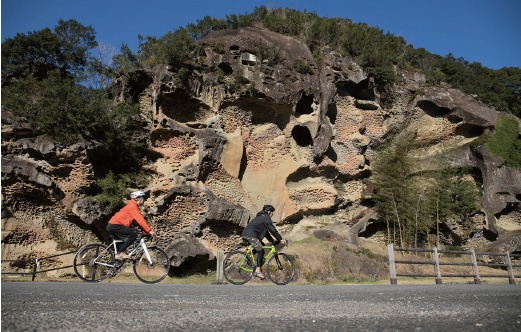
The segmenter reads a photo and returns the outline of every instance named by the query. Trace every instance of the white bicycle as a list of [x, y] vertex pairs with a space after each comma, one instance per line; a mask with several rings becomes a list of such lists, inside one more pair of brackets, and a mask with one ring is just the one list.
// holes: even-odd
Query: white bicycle
[[88, 282], [99, 282], [109, 277], [116, 276], [123, 268], [126, 262], [133, 261], [133, 271], [135, 275], [141, 282], [148, 283], [157, 283], [164, 279], [168, 273], [170, 268], [170, 260], [164, 250], [155, 246], [147, 247], [145, 239], [152, 237], [148, 234], [145, 234], [136, 240], [138, 244], [129, 255], [130, 258], [119, 261], [114, 260], [117, 253], [117, 244], [123, 241], [113, 239], [113, 241], [109, 246], [97, 243], [88, 244], [79, 249], [74, 258], [73, 267], [75, 274], [82, 280]]

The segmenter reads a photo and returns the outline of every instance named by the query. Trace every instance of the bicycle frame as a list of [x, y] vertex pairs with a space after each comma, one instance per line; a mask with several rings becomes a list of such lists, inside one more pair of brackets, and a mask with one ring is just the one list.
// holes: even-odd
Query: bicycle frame
[[[116, 265], [106, 264], [98, 261], [98, 257], [101, 257], [109, 248], [113, 246], [114, 250], [114, 254], [118, 254], [117, 249], [117, 245], [115, 244], [120, 243], [124, 241], [118, 240], [113, 240], [113, 241], [104, 251], [100, 253], [96, 259], [95, 258], [94, 262], [100, 265], [111, 267], [113, 267]], [[150, 264], [152, 264], [152, 261], [147, 248], [144, 238], [141, 238], [138, 245], [135, 247], [129, 255], [130, 256], [137, 252], [138, 249], [142, 247], [145, 252], [145, 255]]]
[[[256, 266], [255, 258], [254, 257], [253, 252], [253, 248], [250, 244], [247, 249], [243, 258], [240, 262], [241, 269], [242, 269], [248, 272], [253, 272]], [[275, 246], [276, 245], [273, 245], [269, 246], [264, 246], [261, 248], [266, 249], [270, 249], [269, 253], [265, 256], [261, 265], [262, 266], [267, 262], [272, 255], [277, 253]], [[252, 265], [253, 269], [248, 269], [243, 267], [242, 265], [249, 253], [252, 260]]]

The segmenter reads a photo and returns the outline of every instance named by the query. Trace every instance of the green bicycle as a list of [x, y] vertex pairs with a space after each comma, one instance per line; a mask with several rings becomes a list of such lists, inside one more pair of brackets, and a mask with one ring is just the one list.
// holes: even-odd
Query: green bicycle
[[[256, 267], [255, 259], [253, 253], [253, 249], [250, 244], [246, 250], [247, 251], [235, 251], [228, 254], [225, 259], [223, 265], [223, 270], [225, 278], [231, 283], [236, 285], [240, 285], [244, 284], [250, 280]], [[295, 266], [291, 257], [283, 253], [278, 253], [274, 244], [270, 246], [263, 246], [263, 249], [269, 249], [270, 251], [265, 257], [261, 266], [267, 262], [267, 273], [272, 282], [278, 285], [285, 285], [292, 280], [295, 272]]]

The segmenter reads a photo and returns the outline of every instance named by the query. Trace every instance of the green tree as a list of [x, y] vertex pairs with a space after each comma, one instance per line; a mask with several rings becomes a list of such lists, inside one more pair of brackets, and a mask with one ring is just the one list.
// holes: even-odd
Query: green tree
[[77, 85], [71, 77], [62, 78], [57, 71], [49, 71], [46, 78], [40, 81], [32, 76], [16, 81], [2, 90], [2, 104], [6, 107], [15, 115], [25, 117], [33, 129], [45, 132], [50, 137], [66, 144], [74, 143], [79, 139], [78, 134], [90, 131], [97, 125], [100, 114], [88, 112], [87, 105], [88, 101], [85, 97], [88, 89]]
[[141, 65], [139, 61], [138, 55], [134, 54], [130, 49], [127, 44], [122, 44], [120, 47], [120, 53], [114, 55], [112, 59], [114, 68], [114, 72], [119, 75], [123, 75], [141, 68]]
[[486, 144], [490, 152], [504, 161], [505, 165], [509, 167], [521, 169], [521, 140], [519, 137], [520, 128], [519, 123], [514, 117], [500, 117], [495, 125], [495, 130]]
[[398, 226], [400, 245], [403, 246], [411, 242], [415, 219], [411, 208], [414, 204], [413, 194], [411, 196], [412, 179], [413, 161], [410, 156], [409, 152], [412, 140], [410, 136], [404, 135], [398, 138], [394, 144], [378, 152], [373, 168], [373, 177], [375, 192], [374, 198], [376, 203], [376, 208], [380, 216], [387, 220], [393, 220]]
[[449, 184], [448, 190], [450, 194], [450, 209], [453, 215], [461, 217], [466, 222], [471, 214], [478, 209], [478, 201], [481, 193], [471, 176], [472, 166], [465, 166], [458, 170], [453, 175]]
[[450, 215], [450, 202], [451, 198], [450, 193], [448, 190], [453, 170], [450, 157], [445, 151], [440, 151], [431, 159], [429, 167], [432, 169], [430, 173], [430, 185], [427, 193], [430, 215], [436, 226], [436, 244], [439, 248], [440, 238], [440, 223]]
[[164, 63], [170, 65], [176, 70], [178, 70], [184, 66], [187, 60], [191, 58], [191, 53], [194, 49], [194, 41], [193, 39], [185, 28], [180, 28], [172, 32], [169, 32], [160, 38], [148, 36], [146, 37], [138, 36], [139, 40], [139, 45], [138, 58], [143, 67], [147, 67], [150, 68], [158, 64]]
[[63, 21], [59, 20], [53, 31], [48, 28], [23, 34], [19, 33], [14, 37], [6, 39], [2, 44], [2, 85], [6, 82], [16, 79], [31, 76], [41, 79], [45, 78], [48, 72], [55, 69], [59, 70], [62, 76], [71, 75], [77, 77], [84, 71], [89, 59], [89, 50], [96, 46], [94, 29], [90, 26], [86, 27], [74, 20]]

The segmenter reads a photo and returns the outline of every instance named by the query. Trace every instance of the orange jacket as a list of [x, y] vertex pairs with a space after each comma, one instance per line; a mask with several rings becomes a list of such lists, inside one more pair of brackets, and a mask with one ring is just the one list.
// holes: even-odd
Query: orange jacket
[[109, 224], [115, 224], [122, 225], [129, 228], [134, 220], [139, 224], [139, 225], [145, 234], [151, 231], [151, 228], [141, 214], [136, 201], [131, 199], [124, 208], [119, 211], [110, 219]]

